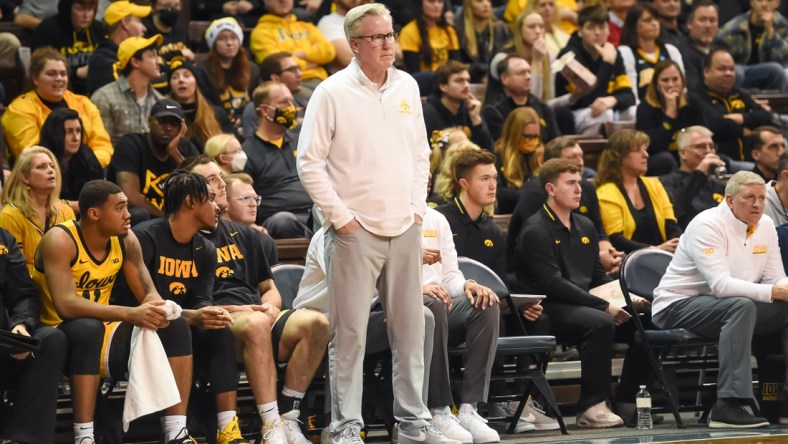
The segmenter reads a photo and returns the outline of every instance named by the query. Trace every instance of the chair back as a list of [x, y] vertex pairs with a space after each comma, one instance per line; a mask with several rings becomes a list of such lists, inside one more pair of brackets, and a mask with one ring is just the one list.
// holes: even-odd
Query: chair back
[[651, 300], [653, 299], [653, 292], [659, 284], [669, 265], [673, 257], [672, 254], [660, 249], [652, 248], [646, 248], [636, 251], [628, 255], [624, 260], [621, 267], [620, 280], [621, 289], [628, 304], [631, 304], [629, 293]]
[[291, 309], [298, 292], [300, 282], [306, 267], [296, 264], [279, 264], [271, 268], [274, 281], [281, 296], [282, 302], [282, 309]]
[[482, 263], [467, 257], [458, 257], [458, 265], [459, 269], [463, 274], [466, 279], [474, 280], [481, 285], [485, 286], [493, 290], [500, 300], [509, 296], [509, 291], [505, 284], [494, 271]]

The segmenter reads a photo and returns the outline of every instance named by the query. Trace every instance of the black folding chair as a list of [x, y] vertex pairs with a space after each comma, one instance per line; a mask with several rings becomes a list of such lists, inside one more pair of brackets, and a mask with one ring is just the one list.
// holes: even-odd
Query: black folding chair
[[[555, 415], [563, 434], [568, 434], [566, 427], [546, 378], [545, 373], [551, 352], [555, 349], [556, 341], [555, 336], [528, 336], [526, 331], [505, 284], [491, 269], [479, 262], [466, 257], [459, 257], [458, 261], [460, 270], [466, 279], [471, 279], [493, 290], [500, 299], [505, 299], [523, 336], [499, 337], [496, 349], [496, 356], [520, 356], [527, 355], [535, 365], [525, 369], [514, 369], [505, 367], [499, 372], [494, 372], [491, 376], [491, 381], [503, 381], [512, 380], [525, 382], [523, 391], [520, 395], [502, 396], [495, 396], [499, 400], [518, 400], [518, 406], [510, 421], [508, 433], [514, 433], [517, 423], [529, 397], [536, 389], [546, 402], [546, 409]], [[449, 347], [449, 355], [463, 357], [467, 351], [464, 343], [454, 347]]]
[[[696, 355], [691, 356], [678, 351], [692, 349], [702, 349], [707, 350], [716, 347], [716, 341], [701, 337], [684, 328], [657, 330], [645, 329], [639, 316], [631, 316], [636, 327], [635, 344], [642, 345], [645, 349], [655, 377], [661, 385], [666, 397], [669, 407], [679, 428], [685, 427], [679, 413], [680, 410], [693, 411], [702, 410], [703, 406], [697, 405], [686, 408], [680, 408], [675, 369], [690, 369], [707, 370], [707, 366], [714, 362], [705, 356], [700, 358]], [[637, 313], [630, 295], [631, 294], [653, 301], [653, 293], [665, 273], [674, 255], [659, 249], [647, 248], [630, 253], [622, 263], [619, 283], [628, 307], [631, 313]]]

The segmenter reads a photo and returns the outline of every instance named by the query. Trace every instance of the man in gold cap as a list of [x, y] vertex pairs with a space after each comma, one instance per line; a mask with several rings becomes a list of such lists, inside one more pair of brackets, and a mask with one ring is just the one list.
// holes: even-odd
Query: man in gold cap
[[152, 106], [163, 97], [151, 87], [151, 81], [161, 76], [160, 61], [157, 48], [162, 44], [162, 37], [158, 34], [149, 38], [131, 37], [123, 41], [118, 47], [116, 68], [118, 73], [118, 79], [100, 88], [90, 97], [99, 110], [105, 127], [114, 145], [124, 134], [149, 132], [148, 119]]
[[117, 59], [118, 45], [129, 37], [143, 37], [147, 27], [140, 20], [148, 16], [151, 10], [150, 6], [141, 6], [125, 0], [113, 2], [107, 7], [103, 17], [107, 30], [107, 38], [100, 43], [88, 61], [87, 88], [87, 96], [91, 95], [101, 87], [116, 80], [118, 75], [114, 68]]

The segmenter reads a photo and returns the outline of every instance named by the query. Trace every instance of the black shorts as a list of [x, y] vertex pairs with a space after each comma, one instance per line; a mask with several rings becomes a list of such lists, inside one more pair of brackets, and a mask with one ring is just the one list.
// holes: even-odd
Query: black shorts
[[291, 309], [281, 310], [277, 318], [277, 319], [272, 327], [271, 338], [274, 360], [278, 367], [284, 367], [287, 365], [287, 361], [280, 361], [278, 354], [278, 349], [280, 340], [288, 318], [296, 311]]

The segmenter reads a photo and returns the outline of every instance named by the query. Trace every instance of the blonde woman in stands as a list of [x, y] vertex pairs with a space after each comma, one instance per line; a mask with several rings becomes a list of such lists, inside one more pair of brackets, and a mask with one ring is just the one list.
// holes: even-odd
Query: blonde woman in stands
[[496, 142], [495, 151], [498, 157], [498, 186], [497, 190], [498, 214], [511, 214], [526, 181], [537, 173], [542, 161], [544, 147], [541, 137], [540, 116], [531, 107], [521, 107], [512, 111], [504, 122], [501, 138]]
[[247, 155], [242, 149], [241, 145], [237, 138], [231, 134], [220, 134], [210, 137], [206, 142], [204, 148], [204, 154], [219, 165], [225, 174], [230, 174], [236, 172], [242, 171], [247, 161]]
[[462, 62], [470, 65], [471, 83], [482, 83], [487, 75], [492, 57], [502, 49], [511, 39], [511, 32], [506, 24], [496, 18], [493, 14], [492, 0], [463, 0], [463, 15], [454, 23], [459, 39], [461, 50], [461, 58]]
[[649, 148], [649, 165], [647, 176], [660, 176], [669, 173], [678, 167], [679, 161], [677, 139], [681, 131], [692, 126], [707, 126], [702, 103], [693, 95], [687, 94], [685, 77], [679, 65], [674, 60], [664, 60], [657, 63], [653, 71], [653, 76], [646, 90], [645, 97], [637, 107], [636, 120], [636, 129], [647, 134], [651, 141]]
[[514, 32], [511, 42], [504, 48], [503, 52], [496, 54], [491, 63], [497, 68], [493, 71], [493, 79], [489, 84], [485, 96], [485, 103], [494, 103], [499, 100], [503, 90], [497, 70], [498, 63], [504, 59], [507, 54], [515, 54], [520, 56], [529, 63], [531, 70], [531, 93], [542, 101], [546, 103], [555, 97], [554, 83], [551, 68], [552, 59], [547, 49], [545, 37], [545, 22], [541, 15], [535, 12], [528, 13], [524, 12], [516, 18]]
[[[583, 7], [575, 0], [557, 0], [554, 6], [557, 23], [557, 25], [565, 34], [570, 35], [577, 29], [578, 17], [578, 11]], [[514, 30], [516, 18], [521, 14], [528, 9], [528, 5], [533, 0], [508, 0], [506, 8], [503, 16], [504, 20]]]
[[251, 93], [260, 81], [258, 66], [251, 62], [248, 52], [243, 46], [244, 37], [242, 28], [234, 17], [225, 17], [212, 22], [206, 30], [205, 39], [209, 49], [208, 59], [199, 64], [198, 68], [207, 74], [204, 78], [210, 79], [211, 83], [210, 87], [214, 88], [223, 108], [234, 126], [239, 127], [241, 123], [241, 117], [244, 108], [251, 99]]
[[453, 127], [442, 130], [435, 130], [430, 137], [430, 145], [431, 149], [430, 160], [430, 173], [434, 180], [441, 168], [449, 148], [456, 143], [469, 140], [466, 131], [461, 127]]
[[534, 0], [528, 1], [522, 13], [526, 15], [535, 12], [542, 16], [545, 25], [544, 36], [548, 53], [552, 59], [555, 59], [560, 51], [564, 48], [569, 40], [570, 35], [559, 25], [560, 21], [557, 13], [556, 0]]
[[654, 246], [672, 253], [675, 251], [682, 231], [675, 217], [672, 204], [664, 187], [656, 177], [645, 177], [648, 166], [648, 148], [650, 141], [648, 135], [637, 130], [624, 129], [615, 133], [610, 139], [600, 158], [596, 180], [597, 192], [603, 224], [613, 246], [618, 250], [627, 253], [643, 248]]
[[453, 159], [460, 153], [470, 150], [480, 149], [479, 146], [466, 139], [450, 145], [446, 148], [442, 162], [436, 172], [432, 175], [433, 185], [428, 200], [429, 206], [439, 206], [451, 200], [455, 195], [453, 171]]
[[60, 200], [61, 174], [57, 160], [52, 152], [42, 146], [33, 146], [25, 149], [17, 159], [11, 174], [0, 195], [3, 207], [0, 211], [0, 226], [9, 231], [16, 239], [24, 255], [28, 271], [33, 272], [33, 260], [36, 249], [46, 231], [56, 224], [75, 219], [75, 214], [68, 204]]
[[103, 169], [109, 164], [113, 153], [113, 148], [109, 135], [105, 129], [98, 108], [85, 96], [73, 93], [67, 89], [69, 82], [67, 61], [64, 56], [51, 47], [43, 47], [34, 51], [30, 60], [30, 78], [33, 85], [33, 89], [19, 96], [11, 102], [0, 120], [12, 159], [18, 158], [23, 148], [37, 144], [39, 140], [39, 133], [47, 116], [56, 108], [65, 107], [76, 110], [82, 119], [85, 144], [93, 150]]

